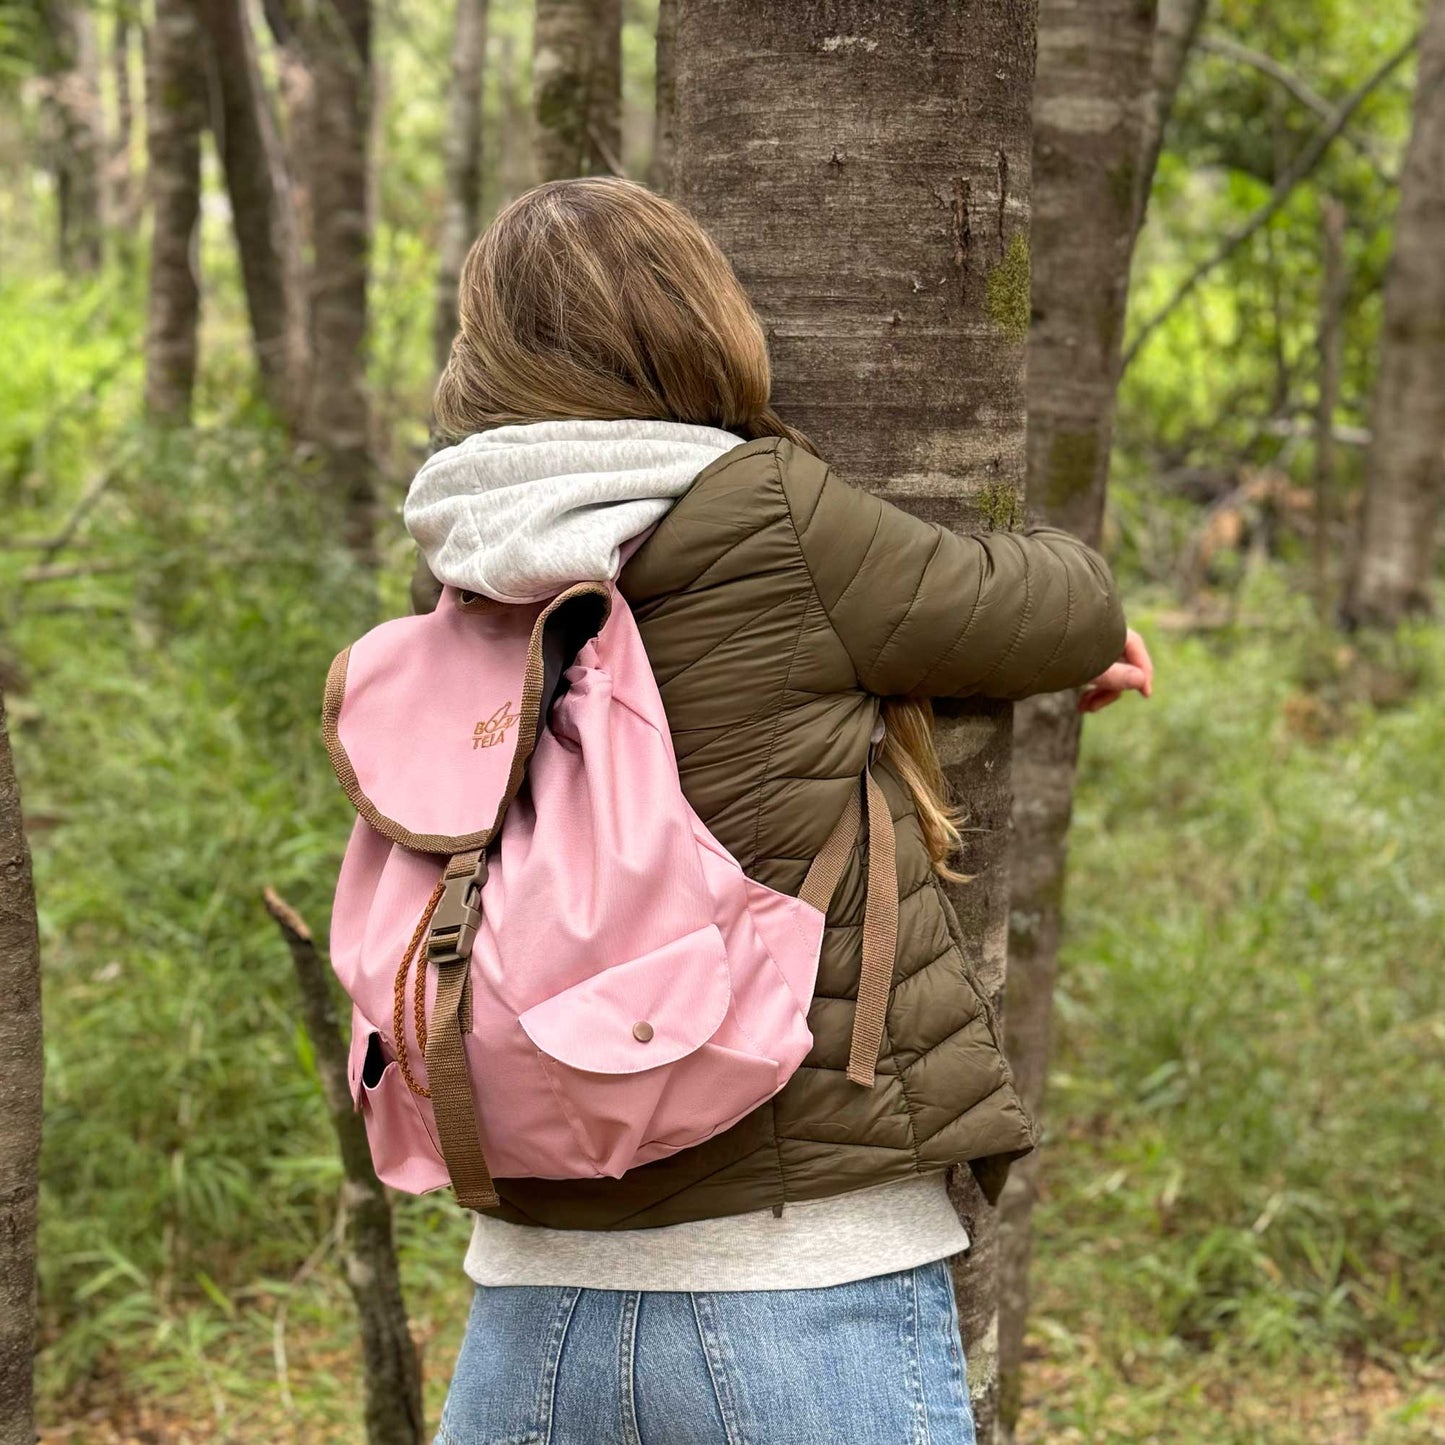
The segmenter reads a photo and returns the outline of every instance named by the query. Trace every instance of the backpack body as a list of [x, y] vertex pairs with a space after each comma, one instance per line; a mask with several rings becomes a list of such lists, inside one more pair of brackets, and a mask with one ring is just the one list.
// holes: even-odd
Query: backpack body
[[751, 881], [684, 799], [662, 701], [633, 616], [613, 584], [580, 584], [547, 604], [500, 605], [447, 590], [434, 613], [383, 623], [338, 657], [327, 683], [324, 733], [341, 782], [359, 812], [338, 881], [331, 931], [331, 961], [354, 1006], [349, 1078], [381, 1180], [411, 1193], [452, 1185], [472, 1208], [495, 1203], [490, 1177], [608, 1178], [704, 1141], [774, 1096], [812, 1046], [808, 1021], [828, 900], [861, 821], [855, 796], [796, 898]]

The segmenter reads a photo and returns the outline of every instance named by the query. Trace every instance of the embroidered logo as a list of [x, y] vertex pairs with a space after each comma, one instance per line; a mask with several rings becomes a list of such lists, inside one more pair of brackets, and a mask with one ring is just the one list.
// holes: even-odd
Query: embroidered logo
[[511, 712], [511, 702], [504, 702], [490, 718], [477, 722], [472, 738], [473, 749], [491, 747], [500, 743], [509, 729], [518, 721], [519, 714]]

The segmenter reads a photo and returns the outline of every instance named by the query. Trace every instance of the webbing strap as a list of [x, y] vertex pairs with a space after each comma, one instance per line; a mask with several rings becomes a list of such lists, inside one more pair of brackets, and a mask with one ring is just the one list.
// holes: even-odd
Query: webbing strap
[[811, 864], [798, 895], [799, 899], [825, 914], [856, 843], [861, 819], [860, 796], [856, 785], [850, 792], [845, 809]]
[[896, 866], [896, 842], [891, 814], [884, 794], [870, 771], [866, 776], [869, 851], [861, 968], [847, 1074], [850, 1081], [870, 1088], [874, 1082], [896, 954], [899, 905]]
[[[895, 836], [891, 814], [881, 789], [870, 771], [865, 774], [868, 826], [867, 886], [862, 943], [862, 959], [847, 1073], [848, 1079], [867, 1088], [873, 1085], [881, 1043], [896, 952], [898, 917]], [[850, 794], [847, 806], [811, 865], [798, 897], [825, 914], [855, 845], [861, 818], [860, 796], [856, 787]]]
[[499, 1203], [481, 1144], [470, 1078], [466, 1063], [461, 1024], [462, 1003], [470, 962], [459, 959], [437, 968], [437, 991], [426, 1051], [426, 1061], [439, 1142], [457, 1200], [464, 1207], [474, 1209], [493, 1208]]

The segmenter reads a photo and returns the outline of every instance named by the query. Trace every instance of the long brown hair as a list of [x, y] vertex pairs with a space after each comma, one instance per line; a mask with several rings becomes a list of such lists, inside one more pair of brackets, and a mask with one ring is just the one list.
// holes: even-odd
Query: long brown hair
[[[459, 294], [459, 329], [435, 393], [437, 429], [453, 439], [505, 424], [565, 419], [648, 418], [714, 426], [748, 439], [777, 435], [812, 453], [809, 439], [782, 421], [770, 406], [771, 370], [762, 325], [729, 263], [708, 235], [684, 210], [635, 183], [609, 176], [541, 184], [509, 204], [474, 243], [463, 266]], [[950, 806], [932, 737], [932, 711], [925, 700], [887, 699], [883, 756], [913, 796], [935, 870], [953, 878], [947, 862], [959, 844], [958, 818]]]

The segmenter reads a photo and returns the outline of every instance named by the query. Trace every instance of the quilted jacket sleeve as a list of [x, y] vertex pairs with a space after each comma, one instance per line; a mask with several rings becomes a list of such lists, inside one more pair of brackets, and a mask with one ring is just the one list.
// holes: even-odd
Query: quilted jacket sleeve
[[840, 481], [819, 461], [784, 443], [778, 448], [782, 482], [804, 558], [833, 629], [852, 661], [860, 688], [884, 696], [1017, 698], [1082, 685], [1119, 658], [1126, 634], [1123, 613], [1108, 566], [1097, 553], [1067, 533], [1047, 527], [972, 535], [956, 534]]

